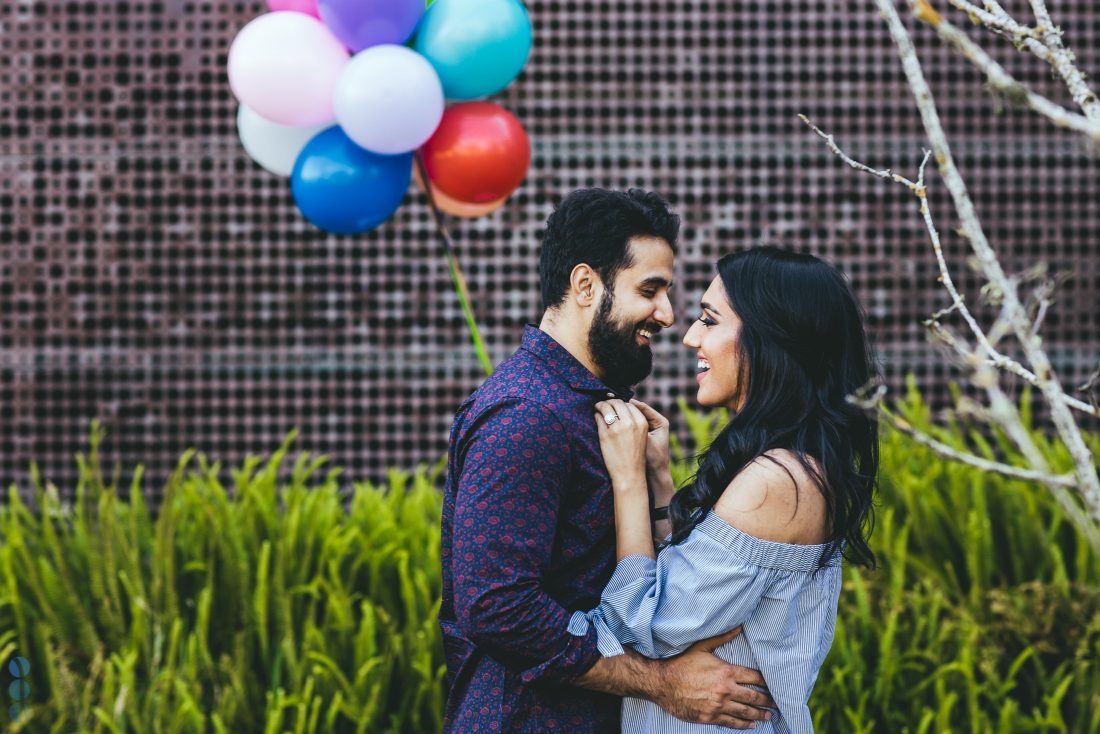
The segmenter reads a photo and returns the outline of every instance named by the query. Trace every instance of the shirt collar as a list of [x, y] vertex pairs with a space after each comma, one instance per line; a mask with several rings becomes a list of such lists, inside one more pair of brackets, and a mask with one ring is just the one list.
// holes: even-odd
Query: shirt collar
[[634, 391], [627, 388], [612, 388], [594, 375], [572, 354], [549, 335], [533, 324], [527, 324], [524, 329], [521, 348], [542, 360], [575, 391], [600, 395], [601, 399], [616, 398], [628, 401], [634, 397]]

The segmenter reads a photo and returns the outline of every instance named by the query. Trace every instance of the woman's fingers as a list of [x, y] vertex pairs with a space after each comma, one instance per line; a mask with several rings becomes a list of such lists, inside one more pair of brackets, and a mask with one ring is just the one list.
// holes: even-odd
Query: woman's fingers
[[637, 399], [632, 399], [630, 404], [639, 410], [646, 420], [651, 430], [662, 428], [668, 425], [668, 421], [666, 417], [647, 404]]
[[600, 401], [595, 404], [596, 411], [600, 413], [606, 425], [622, 428], [628, 428], [636, 423], [639, 415], [635, 408], [633, 412], [630, 405], [618, 399], [612, 399], [604, 401]]
[[623, 410], [629, 414], [631, 418], [631, 422], [633, 426], [641, 427], [644, 426], [648, 431], [649, 427], [648, 422], [644, 414], [634, 405], [627, 403], [623, 403]]
[[609, 401], [598, 401], [594, 407], [596, 412], [599, 416], [597, 420], [602, 422], [605, 426], [611, 426], [620, 418], [614, 406]]

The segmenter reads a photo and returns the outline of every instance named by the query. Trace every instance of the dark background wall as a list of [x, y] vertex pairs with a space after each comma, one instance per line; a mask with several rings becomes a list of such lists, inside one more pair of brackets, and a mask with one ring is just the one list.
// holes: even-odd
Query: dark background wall
[[[364, 237], [329, 237], [310, 228], [293, 207], [287, 184], [254, 166], [238, 143], [223, 61], [233, 35], [265, 6], [259, 2], [1, 0], [0, 9], [0, 482], [27, 487], [31, 460], [68, 495], [92, 417], [109, 428], [105, 458], [126, 468], [145, 463], [147, 494], [156, 497], [181, 452], [192, 445], [231, 466], [248, 453], [268, 453], [297, 425], [297, 448], [328, 454], [355, 479], [384, 477], [387, 466], [410, 468], [443, 455], [452, 410], [482, 379], [423, 200], [414, 190], [391, 222]], [[866, 307], [890, 383], [896, 389], [911, 370], [929, 395], [942, 402], [949, 371], [927, 343], [918, 321], [946, 304], [923, 225], [907, 191], [845, 168], [796, 118], [805, 112], [864, 162], [915, 176], [925, 142], [892, 45], [871, 2], [750, 2], [691, 0], [547, 0], [529, 3], [537, 42], [525, 74], [498, 99], [526, 124], [535, 151], [530, 175], [504, 209], [480, 221], [452, 223], [459, 252], [495, 362], [512, 353], [524, 323], [538, 319], [537, 248], [543, 221], [558, 198], [575, 187], [640, 185], [672, 199], [685, 221], [676, 286], [677, 333], [660, 337], [655, 371], [642, 395], [666, 409], [693, 395], [694, 358], [678, 341], [720, 253], [755, 243], [784, 243], [829, 257], [847, 272]], [[1001, 109], [972, 70], [919, 27], [917, 40], [962, 168], [992, 237], [1010, 271], [1044, 259], [1054, 270], [1073, 270], [1046, 324], [1046, 343], [1067, 385], [1081, 382], [1100, 357], [1100, 215], [1097, 153], [1024, 111]], [[1100, 79], [1100, 9], [1086, 0], [1053, 7], [1086, 73]], [[931, 174], [934, 204], [956, 274], [973, 299], [978, 296], [937, 175]], [[1065, 100], [1042, 63], [991, 41], [1012, 72]], [[1026, 2], [1013, 0], [1008, 8], [1029, 21]]]

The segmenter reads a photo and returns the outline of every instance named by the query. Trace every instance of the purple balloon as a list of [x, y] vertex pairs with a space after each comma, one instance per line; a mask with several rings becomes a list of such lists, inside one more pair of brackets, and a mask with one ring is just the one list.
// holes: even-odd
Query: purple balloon
[[317, 0], [321, 18], [335, 36], [354, 52], [380, 44], [402, 44], [411, 37], [425, 9], [424, 0]]

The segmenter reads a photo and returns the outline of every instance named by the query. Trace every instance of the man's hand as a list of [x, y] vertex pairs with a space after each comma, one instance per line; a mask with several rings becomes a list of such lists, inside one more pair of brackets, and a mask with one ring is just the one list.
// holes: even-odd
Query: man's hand
[[661, 679], [660, 688], [652, 700], [673, 716], [691, 722], [719, 725], [737, 729], [753, 728], [756, 720], [767, 720], [772, 715], [760, 707], [774, 706], [774, 702], [768, 695], [746, 687], [746, 683], [766, 688], [764, 680], [758, 671], [726, 663], [714, 654], [714, 650], [741, 634], [741, 627], [730, 632], [698, 642], [677, 657], [661, 661]]
[[586, 673], [574, 681], [575, 685], [616, 695], [642, 698], [652, 701], [674, 716], [688, 722], [715, 724], [737, 729], [755, 728], [755, 721], [771, 719], [771, 713], [760, 707], [774, 707], [774, 701], [767, 695], [744, 686], [749, 685], [766, 686], [759, 671], [728, 664], [712, 653], [715, 649], [738, 636], [742, 628], [737, 628], [731, 632], [698, 642], [677, 657], [665, 660], [651, 660], [628, 650], [624, 655], [602, 658]]

